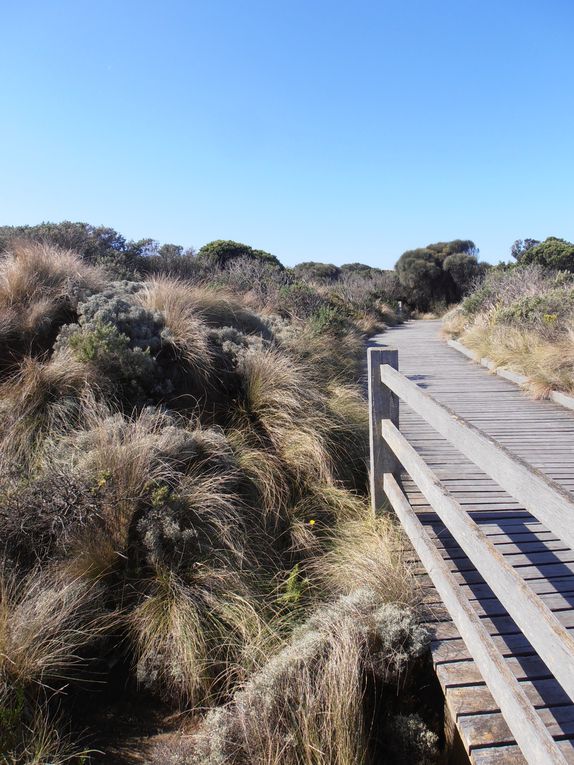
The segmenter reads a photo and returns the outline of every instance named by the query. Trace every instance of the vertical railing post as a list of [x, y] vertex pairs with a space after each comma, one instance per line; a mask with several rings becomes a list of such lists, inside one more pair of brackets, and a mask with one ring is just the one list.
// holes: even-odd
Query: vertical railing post
[[382, 383], [380, 370], [382, 365], [386, 364], [398, 370], [398, 350], [375, 347], [370, 347], [368, 352], [369, 429], [370, 437], [370, 483], [371, 503], [374, 514], [382, 507], [384, 499], [384, 473], [391, 473], [397, 477], [399, 465], [396, 457], [382, 438], [381, 425], [383, 419], [391, 420], [395, 426], [399, 427], [399, 408], [398, 397], [386, 386]]

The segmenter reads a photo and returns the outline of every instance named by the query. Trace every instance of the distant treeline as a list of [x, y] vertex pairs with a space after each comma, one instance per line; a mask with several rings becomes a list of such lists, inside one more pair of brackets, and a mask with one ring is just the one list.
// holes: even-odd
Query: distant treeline
[[327, 284], [358, 276], [376, 281], [381, 297], [391, 304], [402, 301], [406, 307], [426, 311], [438, 304], [446, 305], [458, 301], [474, 281], [483, 274], [486, 265], [478, 262], [478, 250], [471, 240], [459, 240], [431, 244], [426, 247], [405, 252], [399, 259], [394, 270], [382, 270], [357, 262], [339, 266], [314, 262], [301, 263], [292, 269], [286, 269], [274, 255], [238, 242], [219, 240], [208, 243], [197, 251], [174, 244], [161, 244], [153, 239], [129, 240], [112, 228], [84, 223], [64, 221], [60, 223], [42, 223], [38, 225], [0, 227], [0, 250], [4, 250], [13, 239], [30, 239], [44, 242], [74, 251], [90, 264], [104, 267], [113, 276], [120, 279], [144, 278], [153, 274], [166, 273], [186, 278], [200, 276], [214, 270], [223, 270], [239, 259], [248, 259], [284, 272], [287, 279]]
[[[285, 283], [303, 282], [327, 285], [360, 277], [375, 284], [378, 297], [393, 306], [401, 301], [406, 308], [425, 312], [457, 303], [481, 282], [490, 266], [478, 259], [479, 250], [473, 241], [459, 239], [447, 242], [440, 242], [404, 252], [398, 260], [393, 270], [378, 269], [359, 262], [352, 262], [341, 266], [311, 261], [301, 263], [291, 269], [285, 268], [276, 256], [245, 244], [226, 240], [216, 240], [205, 245], [198, 251], [171, 243], [161, 244], [154, 239], [128, 240], [112, 228], [84, 223], [64, 221], [60, 223], [42, 223], [34, 226], [0, 226], [0, 251], [4, 250], [12, 239], [20, 238], [46, 242], [76, 252], [89, 264], [102, 266], [114, 277], [120, 279], [141, 279], [156, 274], [168, 274], [184, 278], [208, 276], [210, 272], [226, 270], [235, 262], [246, 259], [282, 272]], [[534, 239], [516, 240], [510, 252], [519, 265], [536, 264], [560, 270], [574, 271], [574, 245], [562, 239], [550, 237], [542, 243]]]

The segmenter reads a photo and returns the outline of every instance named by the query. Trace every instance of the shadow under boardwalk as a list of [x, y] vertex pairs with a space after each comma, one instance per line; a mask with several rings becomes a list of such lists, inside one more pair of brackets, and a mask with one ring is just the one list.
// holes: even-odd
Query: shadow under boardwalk
[[[372, 339], [371, 344], [399, 348], [399, 370], [436, 399], [570, 491], [574, 492], [574, 413], [549, 402], [529, 400], [518, 386], [491, 374], [450, 347], [440, 337], [440, 321], [414, 321], [393, 329]], [[489, 539], [567, 629], [574, 630], [574, 552], [504, 491], [504, 490], [401, 402], [400, 407], [400, 430]], [[402, 483], [405, 494], [508, 664], [569, 762], [574, 763], [574, 705], [407, 474], [402, 476]], [[432, 618], [432, 652], [435, 670], [465, 747], [475, 765], [508, 764], [517, 765], [525, 762], [501, 714], [423, 567], [419, 572]]]

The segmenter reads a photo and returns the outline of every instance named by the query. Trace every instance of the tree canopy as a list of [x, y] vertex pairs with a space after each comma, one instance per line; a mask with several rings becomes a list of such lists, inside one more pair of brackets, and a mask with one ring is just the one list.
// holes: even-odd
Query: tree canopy
[[519, 239], [514, 242], [511, 248], [511, 255], [518, 261], [520, 261], [524, 254], [530, 249], [540, 244], [540, 241], [535, 239], [529, 238], [524, 239]]
[[[520, 265], [537, 264], [557, 270], [563, 270], [574, 272], [574, 244], [563, 239], [555, 237], [549, 237], [542, 242], [528, 248], [520, 254], [519, 261]], [[535, 240], [524, 240], [527, 241], [537, 241]]]
[[436, 303], [453, 303], [458, 301], [484, 271], [485, 264], [480, 264], [477, 259], [478, 249], [471, 240], [455, 240], [448, 242], [441, 242], [430, 244], [425, 247], [407, 251], [398, 260], [395, 267], [401, 284], [405, 291], [405, 301], [411, 306], [424, 311], [428, 310]]
[[255, 249], [248, 245], [230, 240], [215, 240], [203, 246], [198, 252], [197, 255], [198, 260], [209, 265], [216, 265], [223, 269], [232, 260], [239, 258], [248, 258], [263, 261], [272, 266], [282, 269], [284, 268], [276, 256], [262, 250]]
[[296, 265], [293, 269], [294, 275], [298, 278], [303, 277], [311, 280], [332, 282], [337, 280], [341, 273], [341, 269], [332, 264], [308, 261]]

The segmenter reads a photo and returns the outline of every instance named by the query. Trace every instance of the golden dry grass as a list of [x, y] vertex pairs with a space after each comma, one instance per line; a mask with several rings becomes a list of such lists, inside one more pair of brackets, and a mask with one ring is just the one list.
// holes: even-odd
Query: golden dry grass
[[80, 673], [84, 664], [80, 649], [94, 641], [98, 635], [110, 628], [114, 616], [105, 615], [101, 607], [101, 589], [98, 583], [69, 578], [66, 571], [56, 569], [46, 572], [35, 569], [22, 580], [3, 563], [0, 572], [0, 683], [9, 687], [29, 689], [57, 689], [65, 685], [73, 675]]
[[448, 313], [443, 324], [443, 336], [457, 338], [474, 353], [477, 360], [486, 357], [498, 367], [507, 368], [528, 378], [525, 388], [534, 398], [545, 398], [553, 390], [574, 393], [574, 317], [572, 311], [574, 297], [572, 276], [566, 273], [549, 271], [537, 266], [531, 266], [498, 271], [494, 268], [484, 283], [457, 308]]
[[508, 368], [529, 378], [526, 387], [535, 398], [546, 398], [552, 390], [559, 390], [574, 394], [574, 328], [570, 328], [562, 336], [550, 338], [530, 330], [506, 326], [492, 327], [486, 324], [475, 324], [461, 338], [462, 342], [475, 352], [478, 358], [487, 357], [500, 367]]
[[[22, 241], [13, 244], [0, 261], [0, 310], [14, 307], [32, 309], [40, 317], [44, 316], [55, 300], [69, 298], [80, 290], [95, 289], [102, 286], [104, 281], [102, 272], [86, 263], [75, 253], [57, 248], [47, 244]], [[30, 317], [26, 315], [21, 318], [29, 321]]]
[[325, 436], [330, 424], [325, 412], [324, 401], [319, 393], [309, 382], [305, 369], [277, 349], [252, 350], [246, 353], [241, 365], [241, 369], [245, 398], [245, 411], [248, 416], [257, 420], [272, 445], [300, 483], [309, 479], [327, 482], [331, 481], [332, 467]]
[[316, 583], [321, 591], [330, 593], [332, 597], [349, 594], [357, 588], [369, 588], [381, 603], [398, 603], [410, 608], [416, 608], [420, 602], [421, 592], [412, 568], [409, 544], [394, 516], [386, 515], [374, 518], [365, 503], [360, 511], [350, 515], [331, 532], [332, 537], [329, 549], [312, 563], [311, 580]]
[[133, 644], [138, 678], [144, 684], [152, 678], [155, 688], [159, 687], [166, 698], [173, 699], [183, 708], [195, 708], [207, 704], [214, 704], [237, 683], [245, 679], [253, 664], [254, 647], [260, 644], [267, 627], [240, 577], [231, 571], [204, 564], [197, 567], [191, 582], [185, 582], [170, 570], [157, 570], [155, 576], [147, 582], [143, 598], [127, 617], [130, 640]]
[[19, 364], [17, 370], [0, 384], [0, 410], [2, 414], [2, 425], [0, 429], [0, 448], [2, 460], [19, 464], [24, 467], [32, 464], [40, 458], [45, 439], [52, 434], [63, 434], [78, 424], [84, 410], [90, 406], [93, 382], [92, 369], [78, 361], [70, 351], [64, 350], [54, 354], [47, 362], [26, 356]]

